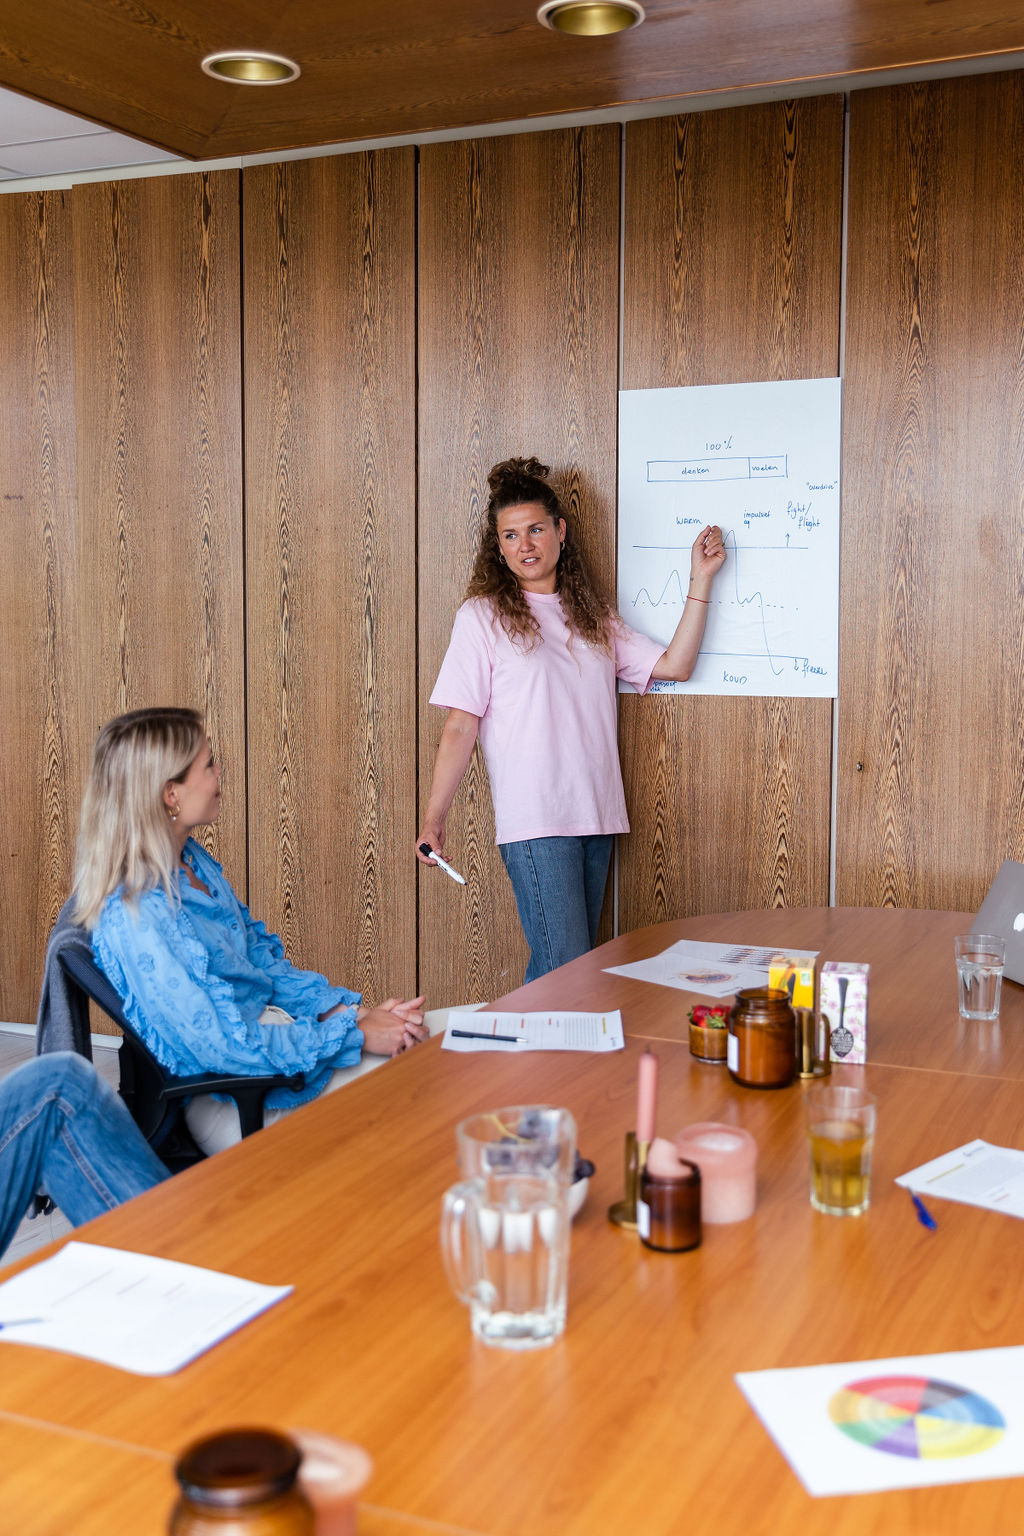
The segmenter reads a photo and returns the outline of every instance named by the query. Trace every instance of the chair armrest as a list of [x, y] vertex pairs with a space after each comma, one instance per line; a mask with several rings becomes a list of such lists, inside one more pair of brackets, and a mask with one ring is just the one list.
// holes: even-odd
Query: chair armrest
[[280, 1074], [261, 1076], [206, 1073], [174, 1079], [161, 1087], [159, 1096], [164, 1099], [174, 1099], [198, 1094], [220, 1092], [234, 1098], [237, 1093], [248, 1094], [259, 1092], [263, 1096], [279, 1086], [298, 1092], [306, 1086], [305, 1073], [299, 1072], [290, 1075]]
[[160, 1099], [169, 1101], [206, 1093], [222, 1093], [235, 1100], [238, 1111], [241, 1133], [243, 1138], [262, 1128], [265, 1098], [268, 1093], [281, 1086], [297, 1092], [306, 1086], [305, 1076], [301, 1071], [293, 1074], [276, 1074], [259, 1077], [227, 1074], [201, 1074], [176, 1079], [160, 1087]]

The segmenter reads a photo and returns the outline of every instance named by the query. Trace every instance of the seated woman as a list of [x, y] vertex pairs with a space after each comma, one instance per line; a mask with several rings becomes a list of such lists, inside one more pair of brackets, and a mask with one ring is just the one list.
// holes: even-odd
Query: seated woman
[[[220, 771], [199, 715], [188, 709], [136, 710], [112, 720], [98, 735], [82, 807], [74, 887], [76, 920], [92, 931], [94, 954], [121, 998], [127, 1018], [163, 1066], [179, 1077], [213, 1070], [246, 1073], [305, 1072], [308, 1085], [298, 1093], [281, 1087], [268, 1095], [266, 1121], [343, 1083], [366, 1051], [379, 1057], [393, 1056], [428, 1036], [421, 1009], [423, 999], [390, 999], [375, 1008], [362, 1007], [360, 995], [288, 962], [279, 938], [254, 919], [235, 894], [220, 865], [188, 833], [216, 821], [221, 807]], [[194, 1138], [205, 1152], [239, 1139], [236, 1109], [207, 1095], [193, 1100], [185, 1114]]]

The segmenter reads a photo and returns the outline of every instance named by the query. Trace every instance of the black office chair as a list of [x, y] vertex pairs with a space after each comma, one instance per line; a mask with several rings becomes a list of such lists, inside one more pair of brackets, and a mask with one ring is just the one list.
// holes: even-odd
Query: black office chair
[[213, 1073], [174, 1078], [156, 1059], [125, 1016], [119, 996], [93, 957], [78, 946], [61, 949], [57, 959], [65, 976], [103, 1010], [121, 1029], [124, 1037], [120, 1052], [120, 1093], [142, 1133], [166, 1163], [175, 1170], [205, 1156], [189, 1134], [183, 1113], [183, 1101], [197, 1094], [216, 1092], [229, 1096], [237, 1105], [242, 1138], [262, 1128], [265, 1097], [275, 1088], [286, 1087], [296, 1092], [305, 1086], [304, 1073], [249, 1076]]

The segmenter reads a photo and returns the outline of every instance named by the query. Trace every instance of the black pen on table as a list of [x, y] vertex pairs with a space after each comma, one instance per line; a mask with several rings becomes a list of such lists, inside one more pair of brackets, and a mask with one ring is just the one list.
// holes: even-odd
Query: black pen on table
[[478, 1032], [455, 1029], [450, 1030], [451, 1038], [474, 1039], [507, 1043], [523, 1044], [528, 1043], [524, 1037], [509, 1036], [486, 1032]]

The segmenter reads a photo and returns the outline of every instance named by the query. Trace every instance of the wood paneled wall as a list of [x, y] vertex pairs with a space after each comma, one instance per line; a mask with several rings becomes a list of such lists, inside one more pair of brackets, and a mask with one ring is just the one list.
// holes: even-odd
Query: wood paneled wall
[[411, 148], [254, 168], [245, 172], [245, 338], [251, 905], [284, 938], [291, 958], [365, 992], [371, 1001], [416, 991], [415, 737], [416, 567], [415, 518], [415, 156]]
[[0, 198], [0, 373], [4, 405], [0, 415], [0, 600], [0, 716], [4, 723], [4, 743], [0, 758], [0, 943], [0, 1019], [34, 1019], [42, 954], [40, 938], [48, 932], [67, 893], [80, 778], [77, 678], [79, 593], [74, 410], [74, 326], [70, 196], [57, 192]]
[[[204, 707], [228, 775], [223, 821], [211, 843], [258, 913], [281, 929], [294, 956], [375, 994], [424, 988], [434, 1004], [491, 997], [518, 981], [526, 954], [498, 858], [483, 765], [474, 762], [450, 823], [450, 847], [470, 886], [413, 867], [411, 850], [443, 716], [426, 704], [468, 573], [493, 461], [531, 451], [555, 466], [598, 566], [613, 580], [619, 318], [624, 388], [835, 375], [839, 340], [844, 102], [834, 96], [630, 124], [623, 170], [615, 125], [430, 146], [419, 152], [404, 149], [230, 172], [157, 178], [0, 198], [0, 504], [6, 557], [0, 569], [3, 703], [0, 1014], [33, 1017], [45, 935], [67, 886], [82, 772], [96, 728], [117, 709], [160, 700]], [[837, 860], [840, 901], [973, 907], [1004, 854], [1024, 856], [1024, 279], [1024, 198], [1009, 150], [1024, 127], [1023, 77], [1011, 74], [855, 93], [851, 103]], [[682, 912], [827, 900], [832, 709], [828, 701], [626, 697], [620, 718], [632, 827], [620, 859], [620, 929]], [[625, 185], [623, 304], [619, 305], [619, 194]]]
[[[626, 128], [623, 389], [831, 376], [838, 372], [844, 99], [834, 96], [635, 123]], [[830, 700], [632, 696], [620, 699], [622, 754], [632, 833], [620, 846], [619, 929], [697, 912], [828, 902], [831, 710]]]
[[[568, 508], [611, 589], [614, 570], [619, 184], [619, 129], [602, 127], [428, 146], [422, 150], [420, 194], [419, 598], [420, 790], [424, 807], [444, 712], [427, 704], [471, 567], [492, 464], [509, 456], [534, 454], [557, 471]], [[527, 955], [509, 885], [497, 854], [485, 769], [478, 749], [448, 820], [446, 848], [469, 883], [464, 891], [436, 870], [420, 869], [420, 985], [439, 1004], [489, 999], [521, 983]]]
[[161, 704], [191, 706], [203, 712], [216, 751], [227, 772], [221, 822], [201, 836], [243, 890], [246, 876], [245, 676], [243, 631], [239, 221], [238, 174], [220, 172], [80, 186], [73, 193], [79, 495], [78, 537], [81, 572], [80, 646], [77, 687], [85, 753], [105, 721], [124, 710]]
[[1016, 151], [1024, 132], [1024, 76], [1008, 74], [856, 93], [851, 102], [847, 347], [843, 461], [843, 564], [838, 764], [838, 899], [845, 903], [974, 909], [1004, 857], [1024, 858], [1024, 248], [1024, 193]]

